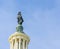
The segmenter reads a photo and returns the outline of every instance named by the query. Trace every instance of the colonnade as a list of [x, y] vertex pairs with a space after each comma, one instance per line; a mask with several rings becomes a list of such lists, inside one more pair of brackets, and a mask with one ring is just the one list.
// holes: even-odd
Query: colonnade
[[28, 45], [27, 40], [18, 38], [13, 39], [10, 43], [10, 49], [28, 49]]

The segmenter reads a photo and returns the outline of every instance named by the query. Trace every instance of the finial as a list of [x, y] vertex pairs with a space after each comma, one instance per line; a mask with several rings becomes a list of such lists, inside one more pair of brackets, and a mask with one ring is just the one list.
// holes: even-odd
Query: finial
[[21, 12], [18, 12], [18, 18], [17, 16], [18, 21], [18, 25], [19, 23], [21, 26], [24, 21], [22, 17]]
[[18, 18], [17, 16], [18, 24], [16, 28], [16, 31], [19, 32], [23, 33], [23, 28], [22, 24], [24, 21], [22, 17], [21, 12], [18, 12]]

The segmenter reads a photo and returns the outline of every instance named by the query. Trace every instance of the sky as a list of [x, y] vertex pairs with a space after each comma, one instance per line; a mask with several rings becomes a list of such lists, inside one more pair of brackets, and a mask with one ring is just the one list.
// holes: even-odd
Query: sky
[[30, 38], [30, 42], [28, 48], [29, 49], [38, 49], [36, 48], [41, 49], [60, 49], [60, 0], [0, 0], [0, 49], [10, 49], [10, 45], [8, 41], [9, 36], [14, 33], [16, 32], [17, 20], [17, 14], [20, 10], [21, 11], [23, 19], [24, 19], [23, 28], [24, 26], [24, 31]]

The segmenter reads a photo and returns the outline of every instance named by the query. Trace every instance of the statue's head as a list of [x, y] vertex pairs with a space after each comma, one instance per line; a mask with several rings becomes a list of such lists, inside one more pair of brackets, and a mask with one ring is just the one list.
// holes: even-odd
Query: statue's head
[[17, 14], [21, 16], [21, 12], [17, 12], [19, 13]]

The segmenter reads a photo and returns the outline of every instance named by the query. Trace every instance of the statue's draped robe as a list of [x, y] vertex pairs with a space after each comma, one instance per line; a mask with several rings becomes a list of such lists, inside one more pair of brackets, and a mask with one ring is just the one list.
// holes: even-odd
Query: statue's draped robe
[[17, 18], [18, 20], [18, 24], [22, 24], [23, 23], [23, 19], [21, 15], [21, 17], [18, 16]]

